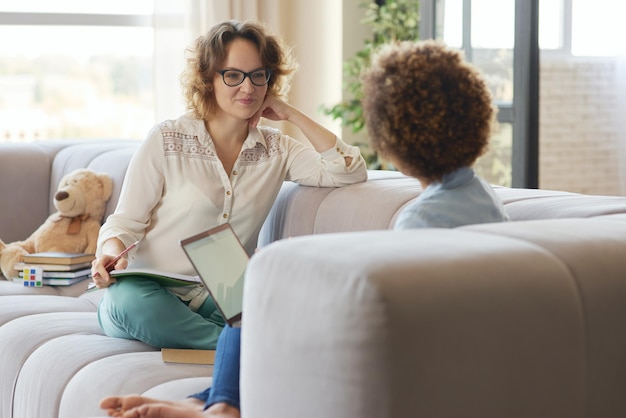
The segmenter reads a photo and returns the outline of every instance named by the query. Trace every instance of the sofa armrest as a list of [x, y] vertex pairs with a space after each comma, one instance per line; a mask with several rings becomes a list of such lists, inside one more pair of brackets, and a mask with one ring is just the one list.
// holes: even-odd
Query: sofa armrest
[[271, 244], [253, 256], [246, 276], [242, 344], [242, 408], [253, 417], [388, 417], [411, 416], [439, 417], [462, 416], [499, 417], [557, 416], [582, 417], [585, 412], [585, 331], [578, 290], [566, 265], [539, 246], [516, 239], [473, 231], [428, 229], [407, 231], [373, 231], [300, 237]]

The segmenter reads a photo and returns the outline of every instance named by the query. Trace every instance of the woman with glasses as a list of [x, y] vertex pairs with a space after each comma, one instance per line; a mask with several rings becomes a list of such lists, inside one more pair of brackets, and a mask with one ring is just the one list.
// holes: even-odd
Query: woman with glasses
[[[216, 25], [188, 50], [187, 67], [181, 78], [188, 113], [175, 120], [167, 120], [155, 126], [141, 145], [129, 165], [116, 210], [106, 221], [99, 233], [97, 255], [91, 271], [97, 288], [107, 288], [98, 307], [100, 327], [109, 336], [139, 340], [155, 347], [215, 349], [221, 331], [212, 389], [188, 401], [199, 411], [212, 405], [205, 413], [209, 414], [217, 407], [239, 413], [239, 329], [224, 327], [225, 322], [204, 287], [165, 288], [153, 281], [139, 278], [114, 281], [105, 269], [106, 264], [133, 242], [140, 241], [136, 249], [118, 261], [114, 268], [141, 267], [191, 275], [196, 274], [179, 244], [180, 240], [221, 224], [230, 223], [250, 255], [255, 251], [258, 234], [283, 182], [287, 180], [310, 186], [337, 187], [365, 181], [367, 177], [366, 166], [358, 148], [348, 145], [283, 99], [296, 66], [281, 40], [258, 23], [229, 21]], [[259, 125], [260, 118], [278, 121], [287, 121], [299, 128], [310, 144], [304, 144], [270, 127]], [[142, 398], [109, 398], [101, 405], [113, 416], [121, 416], [127, 408], [147, 402]], [[148, 403], [144, 405], [147, 415], [129, 411], [130, 416], [150, 416], [152, 404]], [[222, 361], [222, 356], [232, 356], [231, 360]], [[217, 386], [224, 386], [225, 392], [218, 391]]]

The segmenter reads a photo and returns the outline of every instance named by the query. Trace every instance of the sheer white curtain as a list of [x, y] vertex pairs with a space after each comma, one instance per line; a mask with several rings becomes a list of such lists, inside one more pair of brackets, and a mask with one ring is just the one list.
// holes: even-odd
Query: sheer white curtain
[[617, 106], [615, 114], [614, 112], [617, 137], [617, 142], [619, 157], [619, 163], [621, 191], [621, 195], [626, 196], [626, 117], [625, 119], [626, 111], [626, 54], [617, 58], [616, 82], [617, 100]]
[[258, 0], [219, 0], [197, 1], [190, 0], [189, 3], [189, 22], [191, 29], [195, 32], [196, 36], [203, 34], [214, 24], [221, 21], [232, 19], [243, 21], [244, 20], [261, 20], [259, 13], [259, 9], [262, 3], [269, 3]]
[[187, 24], [186, 9], [188, 1], [172, 0], [154, 0], [154, 62], [155, 70], [154, 79], [155, 103], [156, 113], [155, 117], [157, 122], [167, 119], [174, 119], [184, 112], [185, 108], [182, 98], [179, 82], [179, 77], [184, 67], [184, 51], [191, 41], [192, 36]]
[[[229, 19], [262, 21], [283, 38], [293, 49], [300, 67], [293, 81], [289, 97], [290, 102], [337, 134], [341, 131], [339, 124], [321, 113], [319, 109], [322, 104], [333, 104], [341, 100], [342, 88], [342, 3], [334, 0], [155, 0], [155, 88], [157, 104], [156, 119], [160, 120], [177, 117], [185, 111], [179, 84], [179, 77], [185, 65], [184, 50], [196, 37], [202, 35], [215, 23]], [[289, 125], [275, 124], [296, 138], [301, 137], [300, 133]], [[361, 0], [348, 0], [356, 3]]]

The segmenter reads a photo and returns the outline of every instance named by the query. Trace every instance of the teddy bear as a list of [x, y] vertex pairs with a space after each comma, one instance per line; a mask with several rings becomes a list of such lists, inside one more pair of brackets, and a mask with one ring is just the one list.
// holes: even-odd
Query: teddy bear
[[76, 169], [62, 178], [55, 194], [53, 203], [57, 211], [48, 217], [44, 223], [25, 240], [5, 244], [0, 238], [0, 269], [6, 280], [15, 276], [14, 265], [23, 261], [23, 256], [27, 254], [42, 252], [95, 253], [98, 234], [100, 229], [107, 202], [111, 196], [113, 187], [113, 181], [107, 173], [99, 173], [90, 169]]

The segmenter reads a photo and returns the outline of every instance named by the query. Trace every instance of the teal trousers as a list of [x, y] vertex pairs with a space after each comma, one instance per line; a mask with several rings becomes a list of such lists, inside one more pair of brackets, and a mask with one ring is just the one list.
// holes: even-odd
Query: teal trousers
[[142, 278], [125, 278], [111, 285], [105, 293], [98, 306], [98, 320], [103, 331], [107, 336], [138, 340], [159, 348], [215, 349], [219, 335], [225, 324], [223, 317], [210, 297], [201, 305], [197, 312], [193, 312], [183, 301], [156, 282]]

